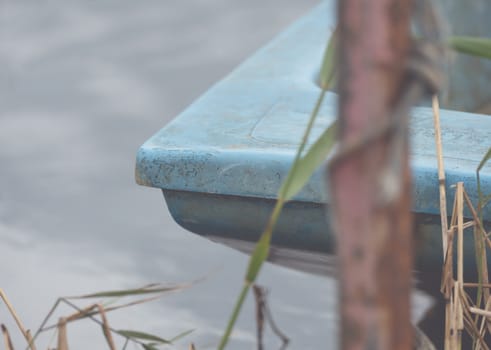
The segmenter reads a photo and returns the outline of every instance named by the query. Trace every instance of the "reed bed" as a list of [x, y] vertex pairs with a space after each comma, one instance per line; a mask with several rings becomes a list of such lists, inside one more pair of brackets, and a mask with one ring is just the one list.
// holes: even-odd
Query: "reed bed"
[[[190, 287], [194, 283], [172, 285], [164, 284], [150, 284], [139, 288], [133, 289], [107, 291], [77, 296], [61, 297], [56, 301], [33, 336], [29, 329], [25, 327], [14, 307], [4, 291], [0, 288], [0, 298], [6, 306], [18, 329], [25, 339], [26, 346], [19, 347], [28, 350], [38, 350], [36, 341], [39, 335], [46, 332], [52, 332], [52, 339], [56, 339], [56, 350], [69, 350], [69, 341], [67, 333], [67, 328], [70, 323], [83, 320], [89, 320], [100, 325], [107, 348], [111, 350], [116, 350], [114, 337], [120, 337], [124, 338], [123, 350], [131, 343], [135, 344], [145, 350], [158, 350], [163, 346], [170, 345], [193, 332], [194, 330], [187, 330], [171, 338], [165, 338], [152, 334], [136, 330], [116, 329], [110, 326], [107, 316], [109, 312], [147, 303], [157, 300], [170, 293], [178, 292]], [[14, 350], [14, 345], [9, 331], [5, 325], [1, 324], [4, 347], [7, 350]], [[75, 311], [68, 315], [59, 317], [57, 321], [51, 321], [56, 310], [63, 304], [67, 305]], [[76, 301], [85, 301], [87, 305], [79, 306]], [[51, 344], [48, 344], [47, 349], [52, 349]], [[194, 345], [190, 343], [190, 349], [194, 349]], [[88, 302], [96, 298], [97, 302]]]
[[[482, 210], [489, 203], [490, 197], [482, 194], [480, 184], [479, 173], [483, 166], [491, 157], [491, 148], [485, 154], [476, 171], [478, 186], [478, 202], [476, 208], [465, 189], [464, 182], [459, 182], [452, 186], [455, 192], [452, 212], [450, 222], [448, 222], [445, 183], [445, 175], [440, 125], [438, 99], [433, 97], [433, 108], [438, 168], [443, 255], [443, 261], [441, 291], [445, 300], [445, 334], [444, 345], [446, 350], [453, 350], [462, 349], [462, 339], [465, 332], [471, 337], [474, 350], [490, 349], [487, 339], [491, 334], [491, 285], [489, 281], [487, 249], [491, 247], [490, 232], [486, 232], [482, 218]], [[477, 282], [468, 282], [464, 280], [464, 236], [473, 234], [474, 248], [477, 270]], [[470, 213], [471, 219], [466, 220], [464, 213], [466, 207]]]
[[[54, 348], [49, 343], [46, 349], [69, 350], [69, 339], [67, 329], [69, 324], [86, 319], [100, 325], [107, 350], [117, 350], [115, 337], [120, 337], [124, 339], [124, 343], [121, 349], [125, 350], [131, 342], [144, 350], [161, 350], [163, 346], [173, 346], [175, 342], [191, 334], [194, 330], [187, 330], [171, 338], [166, 338], [137, 330], [117, 329], [111, 327], [107, 316], [109, 312], [155, 301], [172, 292], [179, 292], [192, 286], [194, 282], [186, 284], [175, 285], [157, 284], [151, 284], [134, 289], [107, 291], [77, 296], [62, 297], [57, 300], [48, 312], [40, 326], [32, 337], [30, 330], [25, 327], [17, 312], [4, 291], [0, 287], [0, 297], [14, 321], [19, 331], [25, 339], [25, 345], [17, 348], [23, 348], [27, 350], [38, 350], [37, 341], [38, 336], [49, 331], [53, 332], [51, 336], [52, 341], [57, 340]], [[279, 328], [274, 321], [272, 313], [267, 300], [268, 292], [264, 287], [254, 284], [252, 288], [254, 292], [257, 334], [257, 350], [264, 350], [263, 337], [266, 326], [269, 325], [272, 331], [281, 341], [280, 350], [286, 349], [289, 343], [289, 339]], [[9, 329], [2, 323], [0, 326], [5, 350], [15, 350]], [[75, 312], [58, 318], [58, 320], [50, 323], [56, 310], [63, 304], [69, 306]], [[92, 299], [98, 299], [97, 302], [81, 306], [75, 303], [81, 300], [88, 301]], [[188, 350], [196, 350], [195, 344], [190, 342]], [[127, 298], [132, 298], [131, 301], [121, 302]]]

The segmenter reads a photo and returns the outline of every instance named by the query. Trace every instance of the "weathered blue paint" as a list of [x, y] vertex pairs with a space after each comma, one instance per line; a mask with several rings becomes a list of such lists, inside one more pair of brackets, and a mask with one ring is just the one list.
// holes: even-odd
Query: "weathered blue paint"
[[[289, 168], [319, 91], [315, 81], [324, 47], [334, 23], [326, 14], [333, 11], [329, 3], [323, 3], [312, 12], [294, 24], [277, 38], [213, 87], [164, 128], [146, 142], [137, 153], [136, 178], [139, 184], [163, 189], [171, 212], [178, 223], [196, 233], [248, 240], [257, 238], [269, 213], [268, 208]], [[428, 245], [421, 249], [426, 261], [441, 262], [440, 230], [438, 225], [439, 201], [432, 112], [429, 108], [417, 107], [412, 112], [411, 125], [412, 147], [412, 165], [414, 180], [414, 209], [419, 221], [429, 223], [420, 229]], [[441, 119], [447, 181], [449, 185], [463, 180], [472, 199], [476, 201], [476, 182], [475, 171], [480, 160], [490, 146], [491, 118], [481, 115], [452, 111], [441, 111]], [[295, 197], [288, 214], [282, 216], [274, 243], [281, 246], [326, 252], [332, 251], [333, 242], [322, 215], [317, 212], [307, 215], [305, 208], [319, 209], [321, 203], [330, 203], [324, 187], [323, 171], [319, 169], [300, 193]], [[310, 139], [310, 144], [336, 116], [336, 94], [328, 93]], [[491, 194], [491, 163], [482, 170], [483, 191]], [[453, 190], [447, 187], [449, 210], [453, 202]], [[484, 212], [485, 219], [491, 221], [491, 207]], [[220, 200], [227, 204], [218, 211]]]

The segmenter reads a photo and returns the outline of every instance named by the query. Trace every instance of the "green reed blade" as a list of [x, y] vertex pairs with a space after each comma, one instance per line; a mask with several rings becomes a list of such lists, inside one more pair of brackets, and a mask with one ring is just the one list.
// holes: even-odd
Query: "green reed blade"
[[150, 341], [163, 344], [171, 344], [173, 343], [169, 340], [147, 333], [138, 331], [130, 330], [117, 330], [117, 333], [123, 336], [128, 338], [132, 338], [142, 340]]
[[453, 36], [448, 39], [449, 46], [457, 52], [479, 57], [484, 58], [491, 59], [491, 39], [489, 38], [476, 37], [464, 36]]
[[336, 56], [335, 51], [334, 34], [330, 39], [323, 59], [320, 76], [320, 82], [322, 90], [312, 113], [309, 119], [308, 124], [294, 159], [293, 164], [286, 178], [280, 188], [277, 202], [266, 227], [261, 236], [250, 258], [245, 278], [245, 281], [228, 323], [227, 327], [218, 347], [219, 350], [223, 350], [227, 344], [234, 326], [246, 297], [250, 287], [254, 282], [257, 277], [264, 262], [267, 258], [269, 253], [270, 243], [273, 231], [284, 204], [284, 202], [294, 196], [305, 184], [309, 179], [313, 172], [324, 160], [334, 144], [335, 135], [335, 122], [325, 131], [304, 156], [302, 154], [305, 147], [315, 120], [318, 114], [327, 89], [334, 76], [334, 61]]

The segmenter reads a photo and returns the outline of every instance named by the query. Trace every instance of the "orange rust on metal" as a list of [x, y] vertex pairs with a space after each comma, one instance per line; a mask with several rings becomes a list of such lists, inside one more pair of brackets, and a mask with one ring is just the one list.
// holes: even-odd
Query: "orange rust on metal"
[[[389, 203], [381, 203], [379, 193], [383, 169], [388, 166], [391, 135], [385, 135], [366, 147], [350, 154], [335, 163], [330, 171], [330, 185], [333, 204], [334, 228], [337, 234], [340, 263], [340, 309], [342, 324], [341, 349], [412, 349], [413, 335], [410, 319], [410, 299], [412, 256], [410, 177], [408, 161], [407, 142], [398, 185], [402, 189], [398, 198]], [[387, 121], [400, 95], [404, 78], [404, 69], [409, 50], [409, 24], [412, 0], [343, 0], [339, 2], [340, 66], [339, 90], [340, 94], [340, 132], [339, 137], [341, 150], [344, 143], [354, 142], [366, 133]]]

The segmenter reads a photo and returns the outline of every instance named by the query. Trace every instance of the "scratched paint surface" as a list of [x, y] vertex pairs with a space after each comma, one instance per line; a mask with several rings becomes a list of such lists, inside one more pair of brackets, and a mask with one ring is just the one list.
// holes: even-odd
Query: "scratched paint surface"
[[[314, 79], [324, 47], [333, 25], [333, 19], [325, 14], [334, 12], [330, 3], [325, 2], [288, 28], [282, 34], [211, 89], [163, 129], [158, 132], [143, 145], [139, 152], [136, 168], [138, 183], [159, 188], [231, 195], [274, 198], [290, 166], [300, 139], [319, 91]], [[490, 145], [488, 141], [491, 128], [491, 119], [482, 115], [442, 110], [441, 117], [444, 158], [449, 186], [459, 181], [464, 181], [472, 199], [476, 199], [475, 169]], [[411, 153], [415, 195], [414, 212], [436, 214], [439, 210], [438, 187], [432, 113], [430, 108], [413, 108], [411, 122]], [[317, 203], [330, 201], [324, 187], [324, 180], [320, 168], [301, 192], [296, 196], [297, 200]], [[334, 93], [329, 93], [321, 109], [309, 143], [336, 117], [336, 98]], [[482, 171], [483, 192], [491, 192], [491, 164], [487, 164]], [[491, 220], [491, 207], [485, 213], [486, 220]], [[292, 54], [292, 47], [303, 54]], [[446, 193], [454, 193], [448, 188]]]

